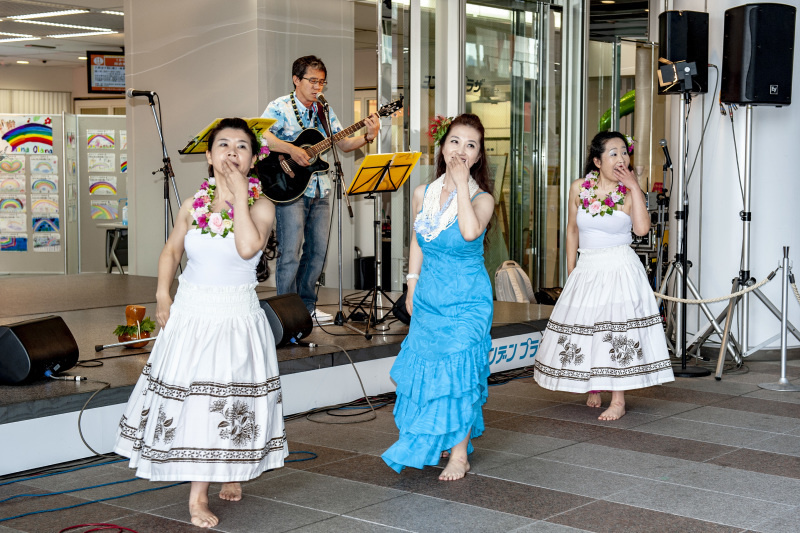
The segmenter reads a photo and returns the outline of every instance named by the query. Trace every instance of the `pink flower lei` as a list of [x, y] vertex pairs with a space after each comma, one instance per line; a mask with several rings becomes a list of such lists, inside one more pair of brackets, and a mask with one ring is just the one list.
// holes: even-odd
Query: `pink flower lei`
[[[233, 220], [234, 216], [234, 210], [232, 205], [228, 203], [229, 209], [214, 213], [210, 213], [210, 207], [215, 197], [216, 184], [214, 177], [209, 177], [201, 186], [195, 196], [189, 211], [194, 220], [192, 225], [197, 227], [204, 234], [208, 233], [213, 237], [218, 235], [224, 237], [234, 232]], [[248, 179], [248, 206], [252, 206], [259, 197], [263, 194], [259, 178], [251, 176]]]
[[615, 190], [608, 194], [602, 202], [597, 198], [597, 193], [599, 173], [595, 170], [586, 175], [584, 182], [581, 185], [579, 196], [579, 201], [582, 208], [587, 212], [593, 216], [597, 216], [612, 215], [615, 210], [620, 206], [624, 204], [624, 198], [627, 192], [627, 188], [620, 182]]

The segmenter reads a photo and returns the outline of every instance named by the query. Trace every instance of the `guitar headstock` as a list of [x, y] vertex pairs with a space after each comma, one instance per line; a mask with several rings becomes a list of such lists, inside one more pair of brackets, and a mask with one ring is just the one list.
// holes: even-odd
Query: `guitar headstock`
[[379, 116], [382, 117], [390, 116], [403, 108], [403, 96], [401, 95], [400, 99], [394, 101], [384, 105], [378, 111]]

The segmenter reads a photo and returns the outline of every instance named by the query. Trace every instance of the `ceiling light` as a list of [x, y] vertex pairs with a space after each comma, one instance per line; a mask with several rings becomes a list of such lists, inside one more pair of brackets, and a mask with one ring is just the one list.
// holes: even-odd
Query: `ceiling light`
[[21, 60], [16, 61], [17, 64], [29, 64], [29, 61]]
[[87, 60], [87, 57], [85, 56], [79, 56], [78, 59], [81, 60], [85, 60], [83, 61]]
[[601, 3], [604, 4], [614, 4], [615, 2], [615, 0], [601, 0]]
[[16, 20], [21, 20], [43, 18], [60, 16], [78, 14], [89, 13], [89, 10], [73, 9], [75, 10], [68, 10], [49, 12], [32, 14], [12, 16], [6, 18]]
[[4, 32], [0, 32], [0, 35], [5, 35], [15, 37], [32, 37], [32, 35], [28, 34], [23, 34]]
[[89, 32], [66, 34], [60, 34], [48, 35], [45, 37], [50, 38], [58, 39], [61, 38], [68, 38], [88, 36], [94, 36], [115, 34], [119, 32], [111, 31], [103, 31], [101, 32]]
[[105, 28], [91, 27], [75, 25], [55, 23], [51, 22], [40, 21], [32, 20], [16, 20], [16, 22], [22, 23], [26, 23], [43, 25], [68, 28], [81, 29], [93, 31], [106, 32], [113, 32], [113, 30]]
[[36, 40], [40, 40], [42, 38], [38, 37], [28, 36], [26, 37], [19, 37], [4, 39], [0, 39], [0, 43], [9, 42], [30, 41]]
[[124, 16], [124, 14], [123, 12], [113, 11], [101, 11], [101, 13], [111, 15]]

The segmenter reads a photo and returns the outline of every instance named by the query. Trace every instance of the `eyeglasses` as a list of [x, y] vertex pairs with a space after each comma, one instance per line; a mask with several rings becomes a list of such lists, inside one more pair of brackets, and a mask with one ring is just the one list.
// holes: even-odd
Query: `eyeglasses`
[[328, 84], [326, 80], [321, 80], [317, 78], [307, 78], [303, 77], [302, 79], [309, 81], [309, 83], [313, 86], [317, 86], [324, 87]]

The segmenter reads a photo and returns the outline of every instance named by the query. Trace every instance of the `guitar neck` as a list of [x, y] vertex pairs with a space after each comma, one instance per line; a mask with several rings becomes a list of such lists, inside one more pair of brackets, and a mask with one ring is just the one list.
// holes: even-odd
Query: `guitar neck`
[[315, 145], [308, 148], [307, 151], [311, 157], [321, 153], [329, 149], [333, 143], [337, 143], [344, 138], [363, 128], [365, 124], [365, 120], [362, 120], [349, 127], [320, 142]]

